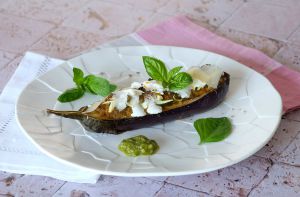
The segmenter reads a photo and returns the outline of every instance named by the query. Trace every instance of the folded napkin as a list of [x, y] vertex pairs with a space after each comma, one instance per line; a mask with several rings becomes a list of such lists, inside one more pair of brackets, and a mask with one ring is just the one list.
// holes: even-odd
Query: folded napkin
[[[48, 176], [68, 181], [76, 182], [95, 183], [98, 179], [100, 175], [94, 172], [61, 163], [41, 153], [25, 136], [18, 127], [15, 118], [14, 109], [17, 98], [23, 88], [34, 78], [54, 67], [62, 62], [62, 60], [53, 59], [45, 56], [28, 52], [24, 57], [16, 71], [4, 89], [0, 97], [0, 170], [16, 173], [38, 175]], [[283, 99], [284, 112], [299, 107], [300, 101], [300, 74], [280, 64], [257, 50], [240, 45], [218, 36], [211, 32], [193, 23], [186, 17], [180, 16], [159, 24], [156, 26], [127, 36], [120, 39], [98, 47], [93, 50], [104, 47], [153, 44], [178, 46], [202, 49], [218, 53], [232, 58], [252, 68], [265, 75], [270, 80], [281, 95]]]
[[14, 74], [4, 89], [0, 97], [0, 170], [15, 173], [48, 176], [68, 181], [90, 183], [94, 183], [98, 180], [99, 176], [93, 172], [82, 170], [78, 168], [62, 164], [54, 159], [50, 158], [44, 154], [36, 147], [30, 141], [19, 128], [15, 118], [15, 105], [18, 97], [24, 87], [36, 77], [40, 75], [63, 62], [62, 60], [52, 59], [45, 56], [27, 52], [18, 67]]
[[[21, 61], [13, 76], [11, 78], [3, 90], [0, 96], [0, 170], [14, 173], [47, 176], [67, 181], [83, 183], [96, 183], [100, 175], [92, 171], [84, 170], [80, 167], [76, 167], [64, 164], [49, 157], [43, 153], [34, 145], [30, 141], [19, 128], [15, 116], [15, 105], [22, 90], [30, 81], [58, 65], [64, 61], [31, 52], [27, 52]], [[92, 50], [96, 50], [105, 47], [136, 45], [141, 45], [146, 44], [135, 35], [128, 35], [128, 36], [100, 46]]]

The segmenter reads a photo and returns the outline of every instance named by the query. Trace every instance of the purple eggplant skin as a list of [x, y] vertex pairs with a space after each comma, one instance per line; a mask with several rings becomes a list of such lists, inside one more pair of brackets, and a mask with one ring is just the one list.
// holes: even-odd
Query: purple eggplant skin
[[111, 120], [100, 120], [80, 114], [76, 112], [69, 112], [66, 116], [53, 110], [48, 110], [48, 113], [52, 113], [69, 118], [78, 119], [81, 123], [87, 130], [92, 131], [99, 133], [119, 134], [127, 131], [142, 128], [153, 125], [184, 118], [188, 117], [194, 114], [199, 113], [206, 111], [215, 107], [219, 104], [224, 100], [229, 88], [230, 76], [228, 73], [224, 72], [223, 76], [222, 74], [223, 81], [219, 83], [217, 88], [204, 96], [200, 99], [190, 104], [170, 110], [162, 112], [158, 114], [150, 114], [145, 116], [139, 117], [135, 117], [123, 119]]

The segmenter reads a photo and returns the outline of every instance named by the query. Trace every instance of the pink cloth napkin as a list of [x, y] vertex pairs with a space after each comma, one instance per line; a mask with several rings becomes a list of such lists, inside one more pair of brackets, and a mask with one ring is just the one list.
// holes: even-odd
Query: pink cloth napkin
[[[286, 112], [293, 110], [300, 107], [300, 73], [290, 69], [277, 62], [261, 52], [255, 49], [243, 46], [226, 39], [215, 34], [206, 29], [199, 26], [190, 21], [186, 16], [180, 16], [161, 23], [149, 29], [138, 32], [138, 35], [150, 43], [160, 45], [168, 45], [185, 47], [201, 49], [217, 53], [231, 58], [254, 69], [268, 78], [281, 95], [283, 102], [283, 111]], [[269, 100], [273, 98], [265, 98]]]

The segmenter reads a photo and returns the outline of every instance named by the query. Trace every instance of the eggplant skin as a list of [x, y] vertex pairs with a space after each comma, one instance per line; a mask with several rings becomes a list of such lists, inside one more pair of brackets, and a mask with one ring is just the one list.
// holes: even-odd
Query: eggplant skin
[[230, 75], [228, 73], [224, 72], [218, 85], [218, 87], [201, 98], [187, 105], [166, 111], [164, 111], [158, 114], [149, 114], [145, 116], [120, 119], [112, 120], [100, 120], [81, 113], [86, 110], [83, 108], [78, 111], [59, 111], [47, 109], [48, 114], [54, 114], [68, 118], [75, 119], [79, 120], [81, 123], [87, 130], [92, 131], [99, 133], [119, 134], [127, 131], [141, 128], [178, 119], [180, 119], [191, 116], [191, 115], [203, 112], [215, 107], [219, 104], [224, 100], [229, 88], [230, 79]]
[[203, 112], [215, 107], [223, 101], [229, 89], [230, 75], [224, 72], [223, 77], [224, 81], [219, 83], [217, 88], [200, 99], [188, 105], [183, 106], [178, 108], [167, 111], [162, 112], [158, 114], [152, 114], [140, 117], [135, 117], [123, 119], [113, 120], [99, 120], [89, 117], [85, 116], [80, 119], [81, 124], [88, 130], [91, 130], [95, 132], [100, 133], [119, 134], [127, 131], [141, 128], [165, 122], [183, 118], [190, 116], [197, 113]]

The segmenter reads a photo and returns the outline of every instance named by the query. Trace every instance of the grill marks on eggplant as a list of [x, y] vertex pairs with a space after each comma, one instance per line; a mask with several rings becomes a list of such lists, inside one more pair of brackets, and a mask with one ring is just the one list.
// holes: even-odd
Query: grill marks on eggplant
[[[125, 131], [136, 129], [163, 122], [175, 120], [175, 119], [187, 117], [196, 113], [205, 111], [214, 107], [224, 100], [225, 96], [228, 91], [230, 78], [229, 74], [224, 72], [219, 81], [218, 87], [215, 89], [207, 87], [207, 86], [198, 90], [192, 90], [190, 98], [180, 99], [176, 93], [169, 92], [165, 92], [163, 96], [163, 100], [176, 99], [170, 103], [162, 105], [162, 112], [157, 114], [150, 114], [140, 117], [131, 117], [132, 109], [127, 106], [122, 112], [115, 109], [109, 113], [109, 104], [104, 102], [110, 99], [111, 95], [106, 98], [94, 111], [86, 113], [87, 107], [83, 107], [78, 111], [59, 111], [47, 109], [48, 113], [68, 118], [79, 120], [83, 126], [89, 130], [101, 133], [119, 134]], [[144, 94], [150, 94], [147, 92], [140, 96], [143, 99]]]

